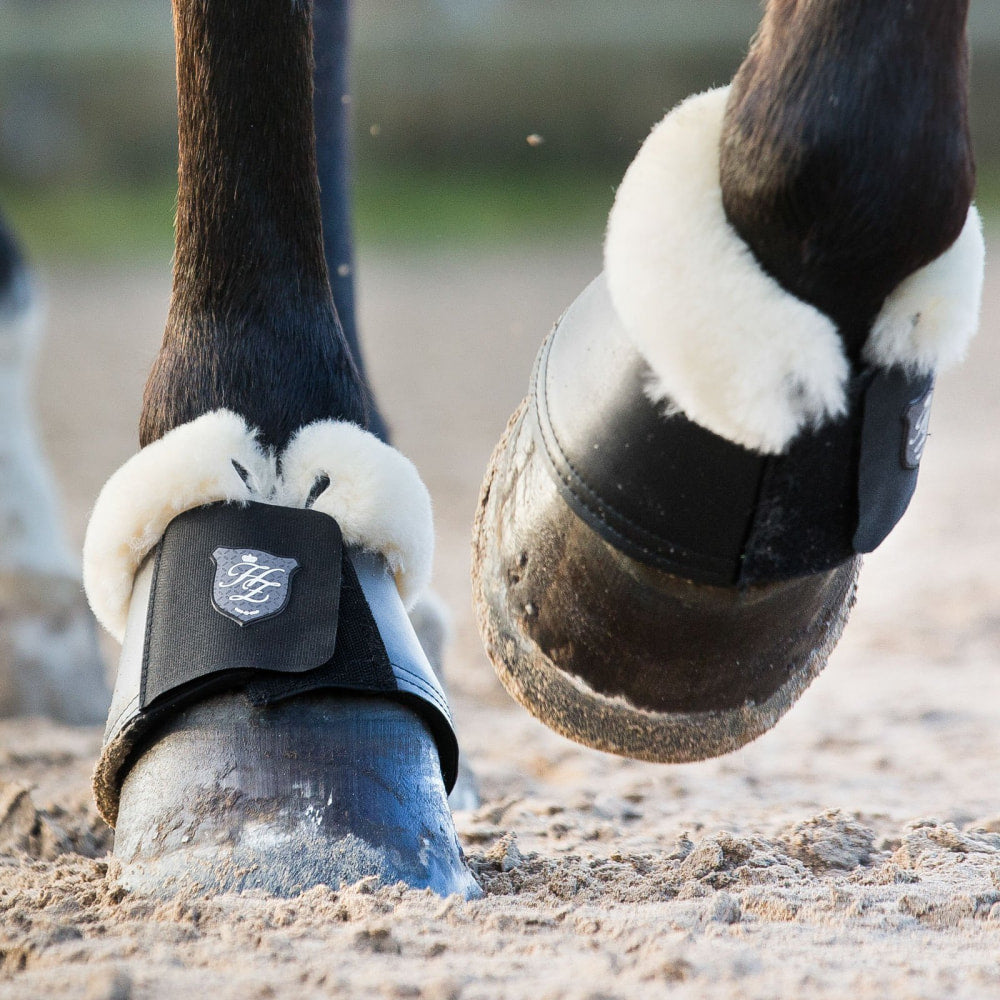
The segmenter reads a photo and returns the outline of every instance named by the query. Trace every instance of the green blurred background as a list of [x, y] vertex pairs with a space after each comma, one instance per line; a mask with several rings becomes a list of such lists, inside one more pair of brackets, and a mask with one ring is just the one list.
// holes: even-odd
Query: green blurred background
[[[651, 125], [683, 95], [727, 80], [740, 61], [760, 15], [758, 0], [621, 0], [615, 4], [579, 0], [357, 0], [354, 15], [353, 73], [357, 219], [360, 244], [498, 244], [524, 240], [561, 241], [599, 237], [617, 180]], [[171, 250], [175, 184], [175, 103], [170, 0], [0, 0], [0, 201], [38, 260], [167, 259]], [[992, 214], [1000, 198], [1000, 10], [994, 0], [972, 0], [973, 126], [980, 169], [980, 204]]]

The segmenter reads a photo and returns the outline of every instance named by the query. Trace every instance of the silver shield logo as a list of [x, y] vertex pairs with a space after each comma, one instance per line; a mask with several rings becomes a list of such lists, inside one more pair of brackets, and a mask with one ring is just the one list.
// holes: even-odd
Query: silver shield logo
[[243, 626], [280, 613], [287, 605], [291, 592], [291, 577], [299, 565], [296, 560], [278, 557], [264, 551], [247, 548], [230, 548], [218, 547], [212, 554], [216, 567], [212, 598], [214, 606], [223, 614]]
[[933, 389], [929, 389], [921, 398], [909, 405], [904, 415], [904, 424], [905, 434], [903, 450], [903, 461], [904, 467], [912, 470], [918, 468], [929, 434], [930, 409], [933, 395]]

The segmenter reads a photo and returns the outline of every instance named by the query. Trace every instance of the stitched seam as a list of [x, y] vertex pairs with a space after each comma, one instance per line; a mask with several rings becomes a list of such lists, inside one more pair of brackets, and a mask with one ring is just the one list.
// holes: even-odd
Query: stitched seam
[[419, 689], [437, 707], [442, 708], [441, 696], [438, 693], [427, 681], [410, 669], [400, 664], [392, 663], [392, 667], [399, 670], [409, 676], [401, 679]]
[[161, 562], [163, 536], [161, 535], [157, 549], [147, 604], [142, 656], [139, 701], [141, 707], [145, 701], [145, 697], [147, 686], [147, 677], [149, 650], [153, 623], [153, 606], [156, 595]]
[[416, 677], [397, 664], [393, 664], [394, 669], [398, 669], [410, 675], [397, 679], [410, 684], [415, 687], [428, 697], [435, 701], [435, 703], [439, 703], [439, 698], [434, 690], [427, 683]]
[[109, 725], [108, 730], [112, 735], [112, 740], [117, 734], [119, 724], [124, 717], [134, 708], [138, 708], [139, 704], [140, 696], [137, 695], [128, 702], [115, 717], [114, 722]]

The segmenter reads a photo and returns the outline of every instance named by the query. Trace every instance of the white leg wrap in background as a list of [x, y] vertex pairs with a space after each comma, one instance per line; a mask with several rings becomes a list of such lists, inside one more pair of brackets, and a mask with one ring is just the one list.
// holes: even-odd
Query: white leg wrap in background
[[16, 278], [27, 288], [27, 308], [0, 310], [0, 620], [0, 716], [45, 715], [69, 723], [92, 723], [102, 720], [109, 699], [103, 662], [96, 641], [94, 624], [85, 602], [79, 578], [79, 565], [72, 556], [60, 519], [54, 482], [39, 446], [29, 398], [31, 372], [43, 326], [43, 310], [26, 273]]

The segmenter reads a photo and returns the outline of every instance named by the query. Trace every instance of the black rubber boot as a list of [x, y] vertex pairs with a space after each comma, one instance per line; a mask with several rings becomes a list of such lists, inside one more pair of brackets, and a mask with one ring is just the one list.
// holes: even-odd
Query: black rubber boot
[[[740, 493], [755, 495], [760, 460], [688, 423], [672, 428], [642, 392], [644, 365], [617, 328], [599, 280], [572, 306], [540, 352], [529, 396], [515, 413], [493, 455], [481, 493], [474, 533], [474, 592], [480, 630], [499, 677], [511, 695], [548, 726], [570, 738], [602, 750], [652, 761], [691, 761], [732, 751], [771, 728], [822, 669], [844, 626], [853, 602], [860, 558], [850, 556], [822, 571], [771, 582], [736, 585], [748, 524]], [[559, 410], [550, 365], [555, 355], [573, 389], [572, 405]], [[588, 458], [599, 454], [621, 465], [614, 476], [579, 478]], [[571, 438], [587, 442], [567, 458], [560, 444]], [[712, 485], [706, 479], [714, 450], [718, 475]], [[696, 451], [685, 438], [702, 437]]]

